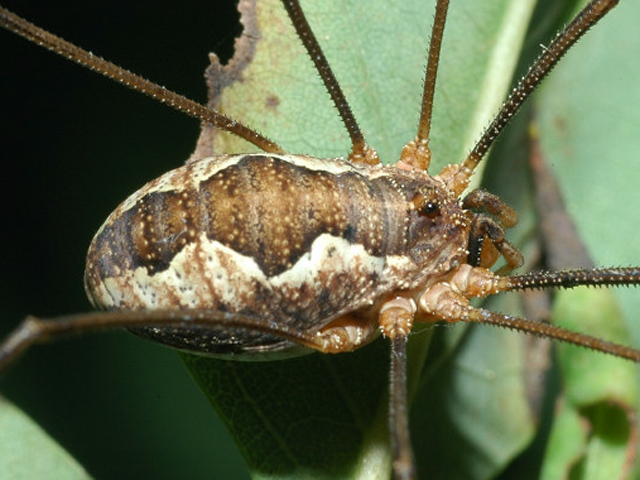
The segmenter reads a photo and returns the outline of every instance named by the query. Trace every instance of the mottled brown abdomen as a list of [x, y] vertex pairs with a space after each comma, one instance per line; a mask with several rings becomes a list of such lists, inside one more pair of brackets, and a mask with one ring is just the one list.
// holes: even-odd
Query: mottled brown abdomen
[[[167, 308], [202, 308], [253, 315], [307, 329], [318, 329], [338, 316], [370, 305], [385, 292], [395, 289], [418, 267], [407, 253], [415, 241], [411, 223], [410, 202], [426, 176], [383, 167], [358, 167], [329, 160], [269, 155], [217, 156], [193, 163], [168, 173], [148, 184], [118, 207], [96, 235], [89, 249], [85, 279], [86, 288], [96, 307], [112, 309]], [[145, 335], [180, 348], [202, 350], [205, 342], [207, 351], [247, 350], [247, 337], [236, 332], [199, 332], [186, 339], [188, 332], [145, 329]], [[263, 335], [256, 335], [249, 343], [264, 343]]]

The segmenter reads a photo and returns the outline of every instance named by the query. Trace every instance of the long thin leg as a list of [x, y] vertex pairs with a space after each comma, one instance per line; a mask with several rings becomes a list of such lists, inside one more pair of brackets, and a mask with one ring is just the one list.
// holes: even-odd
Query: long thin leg
[[409, 412], [407, 390], [407, 335], [398, 335], [391, 341], [391, 352], [389, 406], [389, 424], [391, 432], [392, 451], [394, 460], [393, 465], [393, 475], [395, 480], [407, 480], [416, 478], [416, 474], [409, 431]]
[[456, 185], [456, 194], [460, 195], [468, 183], [473, 171], [485, 155], [495, 140], [524, 102], [570, 48], [595, 24], [620, 2], [618, 0], [593, 0], [563, 29], [537, 59], [526, 74], [512, 91], [499, 112], [485, 131], [461, 166], [456, 175], [457, 180], [452, 183]]
[[234, 134], [244, 139], [268, 153], [285, 153], [278, 145], [255, 131], [233, 119], [219, 113], [118, 66], [36, 26], [8, 10], [0, 6], [0, 26], [32, 42], [119, 83], [133, 90], [144, 94], [179, 111], [197, 119]]
[[488, 324], [512, 329], [539, 336], [573, 344], [640, 363], [640, 350], [610, 342], [588, 335], [543, 323], [472, 307], [468, 299], [474, 297], [481, 297], [507, 291], [555, 287], [568, 288], [579, 286], [597, 286], [640, 285], [640, 267], [575, 270], [568, 270], [557, 272], [538, 272], [522, 275], [501, 277], [484, 268], [474, 268], [463, 264], [447, 283], [439, 283], [429, 288], [419, 300], [421, 310], [429, 314], [435, 319], [450, 322], [464, 321]]
[[367, 145], [363, 135], [340, 86], [315, 36], [312, 31], [300, 6], [298, 0], [283, 0], [283, 4], [301, 41], [305, 47], [319, 74], [347, 130], [352, 142], [352, 151], [350, 157], [351, 161], [375, 164], [379, 163], [377, 153]]
[[428, 170], [431, 158], [429, 143], [433, 106], [433, 100], [435, 91], [441, 46], [449, 4], [449, 0], [438, 0], [431, 33], [429, 49], [422, 100], [422, 106], [416, 138], [405, 146], [402, 151], [401, 160], [421, 170]]
[[503, 291], [548, 288], [571, 288], [582, 285], [591, 286], [607, 286], [640, 285], [640, 267], [616, 267], [615, 268], [583, 269], [552, 271], [540, 271], [506, 277], [502, 279], [504, 286]]
[[63, 316], [52, 319], [40, 319], [33, 317], [27, 317], [0, 345], [0, 375], [4, 372], [15, 360], [34, 344], [49, 342], [85, 334], [120, 328], [130, 328], [138, 326], [150, 327], [148, 326], [186, 328], [197, 326], [208, 327], [241, 328], [278, 336], [282, 338], [316, 350], [323, 350], [326, 346], [326, 339], [313, 333], [300, 331], [258, 318], [242, 315], [209, 310], [172, 310], [100, 312]]
[[596, 337], [565, 329], [546, 323], [506, 315], [482, 309], [478, 309], [469, 307], [461, 320], [506, 328], [541, 337], [560, 341], [632, 361], [640, 364], [640, 351], [634, 348], [606, 341]]
[[407, 389], [407, 339], [412, 327], [416, 306], [412, 301], [402, 297], [398, 297], [387, 302], [381, 309], [379, 322], [381, 331], [391, 342], [389, 405], [389, 426], [393, 459], [393, 479], [398, 480], [409, 480], [417, 477], [410, 437], [409, 420], [409, 409]]

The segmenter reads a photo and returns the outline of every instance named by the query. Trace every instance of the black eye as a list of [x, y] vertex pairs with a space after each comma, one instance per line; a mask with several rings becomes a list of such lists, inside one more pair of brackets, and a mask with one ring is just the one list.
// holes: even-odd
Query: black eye
[[426, 188], [417, 192], [411, 202], [412, 208], [419, 216], [425, 216], [431, 218], [440, 215], [440, 206], [439, 197], [436, 192], [428, 188]]
[[421, 214], [430, 217], [434, 217], [439, 214], [439, 206], [436, 202], [428, 201], [423, 204], [421, 211]]

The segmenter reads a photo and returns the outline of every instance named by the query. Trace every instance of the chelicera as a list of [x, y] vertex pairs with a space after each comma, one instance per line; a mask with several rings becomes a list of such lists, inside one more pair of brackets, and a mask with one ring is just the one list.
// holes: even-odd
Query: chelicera
[[[403, 376], [406, 340], [414, 321], [466, 321], [491, 323], [580, 344], [637, 361], [639, 352], [578, 334], [470, 307], [468, 299], [516, 289], [562, 286], [637, 283], [638, 269], [615, 269], [533, 274], [526, 276], [498, 276], [488, 270], [501, 255], [510, 269], [521, 265], [520, 253], [505, 239], [505, 230], [515, 223], [515, 213], [497, 197], [475, 190], [463, 196], [473, 170], [514, 111], [569, 45], [616, 2], [594, 2], [571, 28], [545, 51], [536, 68], [544, 70], [526, 77], [463, 164], [447, 167], [434, 178], [425, 174], [431, 154], [428, 147], [431, 97], [435, 83], [439, 41], [448, 4], [439, 1], [427, 77], [422, 118], [417, 138], [406, 146], [397, 167], [379, 167], [377, 153], [367, 145], [296, 2], [284, 2], [296, 27], [329, 90], [352, 139], [351, 163], [285, 156], [277, 145], [239, 124], [165, 91], [159, 94], [164, 101], [245, 138], [271, 154], [232, 156], [196, 161], [147, 185], [119, 207], [93, 241], [87, 263], [86, 287], [95, 305], [118, 313], [85, 315], [47, 324], [32, 319], [12, 338], [31, 343], [50, 336], [120, 325], [175, 347], [207, 354], [278, 350], [294, 344], [329, 353], [350, 352], [378, 336], [378, 328], [392, 340], [392, 404], [400, 414], [389, 421], [396, 452], [395, 473], [400, 478], [412, 476], [409, 440], [403, 411], [407, 404]], [[221, 213], [224, 205], [247, 201], [243, 174], [269, 185], [260, 194], [266, 206], [251, 220], [237, 218], [241, 206], [232, 204], [232, 213]], [[282, 191], [294, 189], [301, 197], [307, 185], [321, 186], [304, 200], [290, 203], [291, 212], [278, 210]], [[312, 221], [303, 228], [274, 230], [253, 227], [273, 226], [284, 215], [286, 227], [304, 214]], [[369, 207], [368, 215], [354, 215], [342, 207], [350, 196]], [[302, 277], [296, 268], [307, 255], [321, 266]], [[4, 346], [8, 363], [24, 346], [9, 339]], [[212, 220], [207, 212], [194, 213], [206, 198], [221, 221]], [[140, 90], [158, 88], [133, 78], [125, 81]], [[232, 271], [246, 276], [229, 292]], [[225, 272], [220, 278], [209, 278], [211, 270]], [[203, 261], [201, 271], [187, 269]], [[8, 14], [5, 23], [21, 22]], [[220, 190], [228, 193], [224, 203], [218, 195]], [[389, 234], [399, 224], [399, 233]]]

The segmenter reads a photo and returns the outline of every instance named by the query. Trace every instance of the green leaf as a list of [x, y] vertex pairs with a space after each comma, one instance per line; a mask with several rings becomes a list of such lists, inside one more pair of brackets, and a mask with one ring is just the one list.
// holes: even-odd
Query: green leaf
[[79, 464], [38, 426], [17, 408], [0, 397], [0, 432], [2, 432], [3, 440], [0, 444], [0, 464], [2, 468], [2, 478], [14, 480], [28, 480], [50, 478], [62, 480], [72, 480], [89, 479], [90, 477]]
[[[636, 418], [639, 393], [637, 378], [637, 370], [633, 364], [617, 358], [595, 354], [585, 349], [567, 345], [559, 345], [558, 350], [559, 361], [564, 375], [564, 395], [561, 416], [575, 419], [570, 423], [559, 418], [554, 424], [547, 450], [543, 474], [549, 479], [558, 478], [558, 472], [562, 470], [564, 476], [583, 479], [614, 478], [628, 478], [637, 468], [632, 460], [638, 451], [634, 439], [639, 434]], [[554, 316], [567, 328], [586, 331], [595, 336], [624, 344], [630, 340], [612, 291], [581, 289], [558, 293], [554, 308]], [[569, 453], [566, 444], [574, 445], [574, 452]], [[576, 431], [576, 422], [580, 425], [580, 432]]]
[[[538, 94], [537, 107], [542, 153], [557, 175], [567, 207], [595, 264], [600, 266], [637, 264], [639, 253], [637, 242], [633, 240], [637, 235], [638, 178], [640, 174], [637, 160], [640, 143], [635, 127], [640, 121], [638, 109], [629, 107], [640, 102], [640, 92], [637, 87], [640, 67], [627, 59], [640, 47], [640, 39], [630, 34], [640, 13], [640, 6], [634, 2], [621, 2], [563, 61]], [[546, 478], [558, 478], [555, 472], [563, 471], [572, 478], [638, 478], [638, 464], [632, 460], [638, 451], [638, 368], [621, 361], [563, 346], [558, 353], [565, 380], [562, 404], [563, 415], [578, 418], [583, 428], [582, 435], [572, 437], [577, 450], [572, 456], [555, 455], [557, 445], [566, 434], [560, 421], [555, 423], [547, 452], [547, 467], [553, 472]], [[640, 298], [635, 290], [617, 289], [612, 292], [592, 291], [561, 292], [553, 314], [560, 325], [624, 344], [640, 345]]]
[[235, 433], [236, 439], [256, 478], [387, 478], [389, 474], [390, 457], [386, 424], [386, 404], [380, 400], [386, 398], [388, 346], [383, 342], [375, 342], [357, 355], [343, 355], [331, 356], [317, 354], [296, 359], [266, 362], [236, 362], [184, 355], [185, 360], [201, 387], [225, 422]]
[[[435, 2], [420, 0], [404, 1], [402, 8], [382, 2], [372, 9], [371, 2], [351, 0], [347, 1], [302, 2], [308, 21], [318, 37], [339, 82], [369, 143], [378, 150], [384, 163], [395, 163], [403, 145], [414, 137], [417, 127], [427, 47]], [[432, 145], [436, 159], [431, 169], [435, 173], [446, 164], [460, 161], [477, 139], [481, 130], [498, 110], [508, 88], [534, 2], [501, 0], [484, 6], [468, 1], [452, 2], [443, 45], [433, 124]], [[321, 81], [278, 2], [260, 2], [261, 37], [255, 57], [242, 75], [242, 80], [230, 86], [220, 104], [222, 110], [279, 142], [287, 151], [323, 157], [344, 157], [351, 151], [348, 137]], [[233, 139], [220, 145], [219, 150], [247, 151], [246, 143]]]

